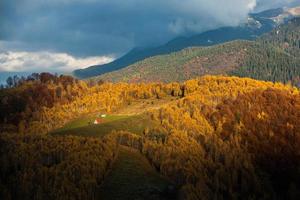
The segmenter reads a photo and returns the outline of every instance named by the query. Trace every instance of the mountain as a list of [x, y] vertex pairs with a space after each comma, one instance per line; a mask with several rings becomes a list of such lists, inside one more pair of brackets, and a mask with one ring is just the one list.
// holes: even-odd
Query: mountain
[[98, 76], [95, 80], [100, 80], [116, 82], [122, 81], [129, 82], [145, 82], [160, 81], [164, 82], [179, 81], [183, 81], [203, 75], [208, 74], [220, 74], [235, 75], [243, 77], [251, 77], [257, 79], [263, 80], [287, 82], [291, 81], [295, 84], [299, 84], [300, 70], [300, 18], [296, 18], [291, 20], [286, 24], [279, 26], [269, 33], [262, 36], [255, 41], [251, 41], [239, 40], [208, 47], [197, 47], [187, 48], [178, 52], [173, 53], [166, 55], [155, 56], [138, 62], [120, 70]]
[[280, 14], [271, 16], [271, 18], [275, 23], [279, 23], [280, 24], [285, 22], [291, 19], [296, 16], [300, 16], [300, 7], [294, 7], [292, 8], [287, 8], [283, 9], [281, 13]]
[[202, 33], [194, 36], [188, 37], [179, 37], [161, 46], [156, 47], [152, 48], [136, 48], [131, 51], [125, 55], [114, 61], [108, 64], [92, 66], [87, 68], [74, 71], [73, 73], [76, 77], [83, 78], [87, 78], [118, 70], [146, 58], [158, 55], [168, 54], [174, 52], [179, 51], [185, 48], [193, 46], [210, 46], [230, 41], [239, 39], [246, 40], [254, 40], [259, 36], [265, 33], [270, 31], [280, 23], [281, 21], [273, 19], [279, 16], [291, 17], [283, 14], [287, 12], [285, 9], [274, 9], [255, 14], [250, 14], [247, 21], [243, 24], [239, 26], [235, 27], [224, 27]]
[[244, 41], [236, 41], [209, 47], [191, 47], [171, 54], [152, 57], [138, 62], [120, 70], [104, 74], [95, 78], [107, 81], [118, 82], [122, 81], [127, 82], [145, 82], [160, 81], [164, 82], [181, 81], [187, 80], [191, 77], [195, 77], [207, 74], [224, 74], [228, 71], [230, 71], [241, 65], [247, 50], [253, 45], [248, 41], [242, 40]]
[[300, 18], [296, 18], [291, 20], [286, 24], [278, 27], [268, 34], [265, 35], [258, 39], [256, 43], [257, 48], [254, 52], [250, 52], [246, 61], [244, 65], [236, 70], [233, 74], [243, 77], [247, 76], [253, 78], [262, 80], [279, 81], [286, 83], [287, 82], [291, 82], [296, 85], [300, 87], [300, 22]]

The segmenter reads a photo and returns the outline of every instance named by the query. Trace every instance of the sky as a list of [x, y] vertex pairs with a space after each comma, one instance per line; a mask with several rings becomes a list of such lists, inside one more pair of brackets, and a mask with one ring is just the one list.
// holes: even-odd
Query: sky
[[249, 12], [255, 12], [268, 9], [291, 5], [300, 1], [300, 0], [0, 0], [0, 73], [9, 72], [37, 72], [46, 71], [64, 73], [68, 73], [76, 69], [109, 62], [122, 55], [134, 47], [147, 46], [154, 46], [165, 43], [169, 40], [178, 36], [194, 34], [223, 26], [235, 26], [245, 20]]

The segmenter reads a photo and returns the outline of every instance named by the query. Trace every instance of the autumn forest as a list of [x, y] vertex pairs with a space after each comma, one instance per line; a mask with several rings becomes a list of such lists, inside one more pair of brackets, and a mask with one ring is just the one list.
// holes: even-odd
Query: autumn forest
[[0, 200], [300, 200], [300, 0], [153, 0], [149, 1], [131, 0], [0, 0]]
[[[14, 80], [8, 88], [1, 90], [0, 103], [1, 114], [0, 119], [1, 124], [0, 147], [1, 167], [0, 195], [1, 199], [101, 199], [101, 187], [107, 180], [123, 146], [139, 152], [145, 157], [155, 171], [168, 180], [169, 185], [166, 191], [161, 191], [156, 199], [250, 199], [298, 199], [300, 183], [300, 135], [300, 91], [293, 86], [244, 78], [217, 76], [206, 76], [180, 83], [146, 83], [134, 84], [122, 83], [86, 82], [66, 76], [58, 76], [47, 73], [33, 74], [27, 78]], [[71, 121], [91, 113], [117, 114], [123, 108], [140, 102], [163, 100], [170, 102], [157, 108], [148, 110], [142, 114], [151, 122], [139, 133], [131, 132], [125, 125], [123, 130], [112, 130], [106, 134], [101, 134], [94, 137], [52, 134], [53, 130], [59, 129]]]

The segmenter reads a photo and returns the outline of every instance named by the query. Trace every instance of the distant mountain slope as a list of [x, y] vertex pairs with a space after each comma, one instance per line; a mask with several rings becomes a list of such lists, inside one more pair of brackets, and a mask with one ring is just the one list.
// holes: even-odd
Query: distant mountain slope
[[242, 76], [246, 76], [258, 79], [274, 81], [280, 81], [284, 82], [291, 81], [297, 83], [300, 75], [300, 59], [299, 55], [300, 49], [300, 18], [295, 18], [285, 25], [280, 26], [270, 33], [263, 36], [256, 41], [235, 41], [210, 47], [200, 47], [188, 48], [178, 52], [166, 55], [152, 57], [139, 62], [120, 70], [102, 75], [96, 78], [97, 80], [101, 79], [107, 81], [120, 82], [118, 81], [133, 82], [140, 82], [161, 81], [165, 82], [176, 81], [182, 81], [202, 75], [209, 74], [225, 74]]
[[118, 70], [146, 58], [158, 55], [168, 54], [174, 52], [179, 51], [185, 48], [193, 46], [210, 46], [230, 41], [239, 39], [244, 40], [254, 40], [259, 36], [265, 33], [270, 31], [277, 26], [277, 22], [271, 18], [281, 15], [285, 11], [282, 9], [275, 9], [273, 10], [265, 11], [261, 13], [249, 15], [248, 21], [244, 24], [240, 26], [236, 27], [224, 27], [214, 30], [209, 31], [190, 37], [179, 37], [171, 41], [164, 45], [158, 47], [152, 48], [138, 48], [134, 49], [127, 54], [120, 58], [110, 63], [104, 65], [100, 65], [94, 66], [84, 69], [74, 71], [74, 76], [81, 78], [87, 78]]
[[245, 76], [257, 79], [265, 80], [286, 82], [290, 81], [294, 84], [300, 86], [300, 18], [295, 18], [288, 22], [288, 24], [280, 26], [274, 30], [270, 33], [265, 35], [256, 41], [256, 46], [255, 51], [252, 52], [247, 56], [248, 58], [243, 66], [234, 71], [234, 75], [245, 77]]
[[188, 79], [206, 74], [226, 74], [226, 72], [231, 71], [242, 64], [248, 48], [251, 48], [252, 44], [248, 41], [236, 41], [210, 47], [198, 47], [188, 48], [171, 54], [152, 57], [136, 63], [130, 66], [117, 71], [101, 75], [96, 79], [102, 79], [106, 81], [119, 82], [119, 81], [132, 82], [145, 82], [160, 81], [164, 82], [179, 81], [189, 80]]
[[281, 48], [287, 53], [291, 54], [291, 55], [296, 57], [300, 57], [300, 17], [290, 20], [287, 25], [280, 26], [278, 27], [268, 34], [264, 35], [258, 40], [264, 44], [272, 45], [273, 46], [278, 46]]

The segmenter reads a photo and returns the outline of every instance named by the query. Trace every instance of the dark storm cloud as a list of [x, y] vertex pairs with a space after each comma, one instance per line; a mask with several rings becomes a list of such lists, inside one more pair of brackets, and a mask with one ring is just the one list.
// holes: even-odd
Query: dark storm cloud
[[[0, 15], [5, 15], [0, 25], [1, 33], [1, 40], [7, 41], [6, 46], [9, 48], [21, 47], [27, 50], [44, 49], [62, 52], [66, 52], [81, 56], [105, 54], [110, 51], [123, 51], [132, 45], [132, 37], [125, 32], [122, 32], [123, 27], [119, 24], [114, 22], [118, 19], [112, 17], [110, 13], [105, 9], [94, 3], [82, 3], [78, 2], [68, 3], [61, 3], [53, 1], [43, 1], [27, 0], [23, 1], [11, 0], [4, 0], [8, 6], [4, 6], [6, 12]], [[115, 23], [115, 28], [111, 27], [111, 23]]]
[[[183, 1], [175, 0], [157, 1], [159, 0], [126, 0], [35, 0], [1, 0], [0, 25], [1, 34], [0, 36], [2, 41], [6, 41], [6, 48], [14, 50], [20, 48], [30, 51], [35, 50], [49, 50], [61, 52], [66, 52], [78, 56], [92, 56], [104, 54], [120, 54], [135, 46], [150, 45], [156, 45], [174, 37], [179, 34], [184, 34], [190, 32], [196, 32], [220, 25], [236, 23], [249, 12], [248, 4], [254, 0], [246, 0], [240, 4], [240, 11], [232, 11], [234, 6], [215, 7], [218, 1], [190, 0]], [[230, 0], [234, 5], [241, 0]], [[232, 16], [227, 15], [230, 12]]]
[[44, 50], [56, 52], [64, 52], [76, 56], [95, 56], [112, 54], [119, 55], [136, 46], [143, 46], [156, 45], [164, 42], [178, 35], [201, 32], [201, 31], [226, 25], [235, 25], [241, 22], [254, 7], [258, 3], [261, 8], [273, 7], [291, 1], [261, 0], [258, 2], [254, 0], [137, 0], [0, 0], [0, 40], [2, 49], [15, 51], [19, 50], [26, 51], [37, 51]]

